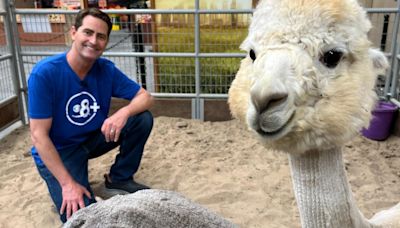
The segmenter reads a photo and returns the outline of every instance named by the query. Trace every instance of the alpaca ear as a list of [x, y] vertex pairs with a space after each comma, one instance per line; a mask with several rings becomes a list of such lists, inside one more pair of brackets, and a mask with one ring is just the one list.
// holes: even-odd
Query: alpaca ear
[[372, 60], [374, 69], [378, 75], [385, 75], [385, 72], [389, 65], [388, 61], [384, 53], [377, 49], [371, 49], [373, 48], [369, 49], [369, 56], [371, 59]]
[[247, 38], [241, 43], [240, 48], [242, 50], [248, 52], [251, 48], [250, 49], [251, 45], [250, 39], [249, 37], [245, 37]]

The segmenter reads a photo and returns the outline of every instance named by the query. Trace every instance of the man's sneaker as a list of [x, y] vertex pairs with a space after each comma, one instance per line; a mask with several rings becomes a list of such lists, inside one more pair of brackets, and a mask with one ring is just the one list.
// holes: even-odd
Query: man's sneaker
[[131, 180], [119, 182], [112, 181], [108, 174], [106, 174], [104, 175], [105, 179], [105, 185], [106, 189], [111, 190], [118, 190], [123, 191], [126, 193], [133, 193], [137, 191], [145, 189], [149, 189], [149, 187], [142, 184], [140, 184], [134, 181], [133, 179]]

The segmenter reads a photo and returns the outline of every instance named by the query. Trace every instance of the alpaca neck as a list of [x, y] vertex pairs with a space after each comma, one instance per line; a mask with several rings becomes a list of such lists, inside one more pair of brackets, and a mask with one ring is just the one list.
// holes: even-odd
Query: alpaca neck
[[372, 227], [360, 212], [355, 203], [347, 180], [342, 157], [342, 153], [340, 147], [325, 151], [317, 151], [307, 152], [301, 155], [289, 155], [292, 176], [295, 194], [300, 214], [302, 227], [311, 228], [336, 227]]

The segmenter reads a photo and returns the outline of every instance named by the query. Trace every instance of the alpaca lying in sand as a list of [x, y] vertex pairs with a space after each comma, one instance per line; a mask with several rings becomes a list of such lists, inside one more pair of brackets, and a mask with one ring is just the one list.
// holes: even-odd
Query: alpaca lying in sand
[[229, 104], [233, 115], [244, 121], [266, 147], [286, 152], [289, 156], [294, 190], [300, 213], [302, 227], [400, 227], [400, 204], [387, 211], [378, 214], [370, 220], [366, 220], [360, 212], [355, 203], [347, 180], [342, 157], [342, 146], [353, 137], [364, 127], [368, 126], [376, 99], [376, 95], [373, 89], [377, 75], [383, 72], [388, 65], [385, 57], [380, 51], [372, 49], [367, 34], [371, 27], [365, 13], [355, 0], [265, 0], [258, 5], [253, 17], [248, 36], [241, 47], [249, 53], [247, 58], [242, 61], [239, 71], [229, 90]]
[[118, 195], [104, 201], [93, 204], [74, 213], [64, 226], [65, 228], [72, 227], [78, 228], [105, 227], [125, 227], [148, 228], [202, 228], [206, 227], [211, 228], [235, 228], [236, 226], [228, 221], [200, 205], [193, 202], [176, 192], [164, 190], [151, 189], [139, 191], [133, 194], [125, 195]]

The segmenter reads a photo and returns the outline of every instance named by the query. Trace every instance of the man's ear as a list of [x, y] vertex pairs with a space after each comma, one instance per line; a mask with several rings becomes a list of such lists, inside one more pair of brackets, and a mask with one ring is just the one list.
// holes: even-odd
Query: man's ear
[[71, 26], [70, 33], [72, 40], [74, 40], [74, 37], [77, 31], [75, 27], [76, 26]]
[[384, 53], [377, 49], [374, 49], [370, 48], [369, 51], [369, 56], [371, 59], [372, 60], [374, 69], [378, 76], [379, 75], [385, 75], [386, 72], [384, 71], [389, 68], [389, 64], [388, 60], [384, 54]]

